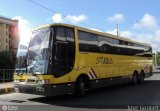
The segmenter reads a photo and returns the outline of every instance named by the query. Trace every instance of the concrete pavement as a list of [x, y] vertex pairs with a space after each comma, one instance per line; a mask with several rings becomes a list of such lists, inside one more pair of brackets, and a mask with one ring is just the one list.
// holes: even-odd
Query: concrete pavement
[[6, 82], [4, 83], [0, 83], [0, 94], [9, 93], [14, 92], [14, 83], [12, 82]]
[[160, 69], [154, 69], [153, 72], [156, 73], [160, 73]]
[[[14, 107], [18, 109], [18, 110], [27, 111], [31, 110], [38, 111], [76, 111], [120, 111], [118, 110], [125, 111], [130, 111], [134, 110], [139, 111], [145, 110], [146, 111], [159, 111], [160, 109], [160, 87], [159, 89], [160, 83], [160, 73], [154, 73], [152, 77], [145, 79], [144, 83], [135, 85], [127, 84], [118, 85], [94, 90], [88, 93], [85, 97], [81, 98], [76, 97], [73, 95], [67, 95], [52, 97], [47, 97], [39, 95], [28, 94], [20, 93], [13, 93], [0, 95], [0, 109], [2, 105], [3, 106], [7, 105], [7, 107]], [[153, 108], [153, 110], [147, 109], [145, 108], [149, 107]]]

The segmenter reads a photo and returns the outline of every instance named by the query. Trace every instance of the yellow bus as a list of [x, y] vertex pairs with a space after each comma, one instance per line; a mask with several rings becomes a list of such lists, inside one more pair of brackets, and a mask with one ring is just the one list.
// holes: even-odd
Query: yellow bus
[[72, 25], [64, 24], [49, 24], [49, 25], [38, 27], [32, 32], [32, 34], [27, 53], [26, 73], [15, 73], [14, 76], [15, 89], [17, 92], [24, 93], [36, 94], [49, 96], [60, 95], [69, 93], [73, 93], [82, 96], [89, 90], [110, 85], [123, 83], [124, 82], [131, 82], [135, 84], [143, 82], [145, 77], [148, 77], [152, 75], [152, 49], [149, 44], [137, 42], [126, 38], [113, 35], [106, 33], [96, 31]]

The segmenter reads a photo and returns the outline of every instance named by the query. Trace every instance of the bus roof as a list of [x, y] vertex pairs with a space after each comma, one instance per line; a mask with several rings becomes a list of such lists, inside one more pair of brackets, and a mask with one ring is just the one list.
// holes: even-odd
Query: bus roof
[[50, 24], [39, 26], [34, 28], [33, 31], [36, 30], [49, 27], [54, 26], [64, 26], [78, 29], [79, 30], [88, 32], [100, 35], [110, 37], [108, 38], [118, 39], [116, 40], [121, 40], [132, 43], [136, 43], [136, 44], [145, 46], [150, 47], [151, 47], [151, 45], [147, 43], [143, 43], [135, 41], [125, 37], [119, 36], [118, 36], [104, 32], [102, 32], [94, 30], [87, 28], [77, 26], [68, 24], [60, 23], [52, 23], [54, 24]]

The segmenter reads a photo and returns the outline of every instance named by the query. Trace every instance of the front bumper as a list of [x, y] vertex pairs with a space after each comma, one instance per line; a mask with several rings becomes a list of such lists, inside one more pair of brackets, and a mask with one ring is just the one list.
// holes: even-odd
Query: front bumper
[[74, 85], [73, 83], [57, 84], [58, 85], [52, 84], [26, 84], [28, 83], [24, 84], [23, 82], [23, 84], [19, 83], [15, 83], [14, 87], [16, 92], [23, 93], [32, 94], [43, 95], [48, 96], [52, 96], [61, 95], [69, 93], [74, 93]]

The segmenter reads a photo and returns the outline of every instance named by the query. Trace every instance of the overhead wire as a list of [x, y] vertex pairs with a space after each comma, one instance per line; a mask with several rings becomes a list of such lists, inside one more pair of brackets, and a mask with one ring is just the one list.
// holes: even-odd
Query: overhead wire
[[100, 29], [101, 31], [101, 29], [90, 25], [80, 21], [78, 21], [67, 16], [58, 12], [51, 9], [47, 7], [32, 0], [26, 0], [29, 1], [31, 3], [36, 5], [49, 11], [56, 14], [61, 14], [62, 16], [63, 17], [68, 19], [69, 20], [76, 22], [85, 26], [88, 26], [90, 28]]

